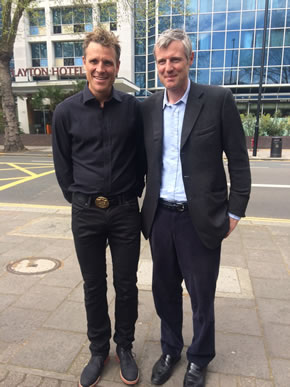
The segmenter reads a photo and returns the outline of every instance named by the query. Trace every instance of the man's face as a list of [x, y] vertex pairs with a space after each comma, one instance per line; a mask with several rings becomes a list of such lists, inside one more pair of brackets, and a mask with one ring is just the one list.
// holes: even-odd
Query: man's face
[[86, 75], [88, 83], [88, 86], [93, 95], [102, 99], [103, 96], [108, 96], [111, 92], [112, 86], [114, 82], [119, 70], [120, 62], [116, 60], [116, 54], [114, 48], [102, 46], [100, 43], [90, 42], [86, 50], [86, 56], [83, 56], [83, 63], [86, 71]]
[[188, 60], [185, 55], [185, 50], [182, 41], [172, 41], [167, 48], [160, 48], [156, 46], [155, 51], [155, 55], [157, 66], [159, 78], [161, 82], [167, 90], [175, 92], [185, 91], [187, 87], [188, 81], [189, 69], [193, 61], [194, 52]]

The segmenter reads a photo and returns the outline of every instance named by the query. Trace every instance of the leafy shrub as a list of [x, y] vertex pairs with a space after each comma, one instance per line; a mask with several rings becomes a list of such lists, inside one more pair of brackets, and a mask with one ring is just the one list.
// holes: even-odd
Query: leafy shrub
[[[259, 121], [259, 136], [285, 136], [290, 135], [290, 117], [281, 117], [281, 113], [278, 111], [272, 118], [270, 114], [262, 114]], [[240, 114], [244, 130], [246, 136], [254, 136], [256, 120], [256, 116], [252, 114]]]

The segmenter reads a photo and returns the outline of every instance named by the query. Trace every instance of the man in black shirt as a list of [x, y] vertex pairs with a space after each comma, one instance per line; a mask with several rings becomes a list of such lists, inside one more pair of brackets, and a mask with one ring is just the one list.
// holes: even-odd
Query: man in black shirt
[[88, 34], [83, 45], [84, 51], [83, 62], [86, 70], [87, 84], [83, 91], [67, 99], [56, 107], [53, 119], [53, 151], [56, 175], [65, 198], [72, 203], [72, 228], [77, 256], [84, 281], [84, 289], [88, 328], [88, 337], [90, 341], [91, 358], [81, 375], [79, 387], [95, 386], [99, 380], [103, 368], [108, 358], [111, 333], [110, 319], [108, 315], [106, 271], [106, 242], [108, 241], [112, 256], [113, 270], [113, 281], [116, 293], [115, 310], [115, 328], [114, 339], [121, 369], [120, 374], [122, 381], [127, 384], [137, 384], [139, 377], [138, 369], [131, 351], [137, 317], [137, 269], [140, 246], [140, 217], [137, 196], [141, 196], [144, 185], [144, 166], [142, 132], [138, 102], [133, 96], [114, 90], [113, 85], [119, 69], [120, 47], [117, 36], [101, 28], [97, 28], [94, 32]]

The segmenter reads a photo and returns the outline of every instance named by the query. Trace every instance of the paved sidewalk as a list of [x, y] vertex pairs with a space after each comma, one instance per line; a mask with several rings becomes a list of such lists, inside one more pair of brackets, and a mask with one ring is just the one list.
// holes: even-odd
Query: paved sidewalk
[[[85, 313], [83, 299], [82, 280], [74, 250], [70, 228], [70, 207], [31, 206], [13, 207], [0, 202], [0, 386], [11, 387], [76, 387], [80, 372], [89, 358]], [[290, 220], [247, 218], [242, 220], [233, 234], [223, 243], [221, 267], [216, 298], [216, 344], [217, 356], [210, 365], [206, 387], [290, 387]], [[151, 290], [151, 259], [148, 242], [143, 239], [138, 274], [139, 300], [139, 318], [136, 325], [136, 338], [134, 350], [141, 375], [139, 387], [150, 386], [151, 367], [160, 354], [159, 335], [159, 322], [154, 309]], [[184, 332], [185, 346], [182, 358], [172, 377], [164, 386], [181, 387], [187, 362], [185, 352], [192, 336], [191, 315], [189, 299], [185, 290], [184, 295]], [[119, 377], [119, 368], [115, 358], [115, 343], [111, 344], [111, 360], [105, 369], [99, 386], [115, 387], [123, 385]], [[251, 159], [264, 160], [290, 160], [290, 149], [282, 150], [282, 158], [270, 158], [270, 149], [259, 150], [255, 158], [249, 153]], [[111, 262], [108, 250], [108, 297], [112, 322], [114, 313], [114, 293], [112, 285]], [[51, 147], [28, 147], [26, 154], [51, 155]]]
[[[3, 203], [0, 207], [0, 232], [0, 386], [11, 387], [76, 387], [79, 375], [89, 356], [81, 276], [74, 250], [70, 229], [70, 209], [66, 207], [13, 208]], [[241, 222], [231, 237], [224, 242], [222, 250], [222, 264], [219, 277], [216, 304], [216, 357], [210, 365], [207, 382], [207, 387], [290, 387], [290, 220], [263, 220], [247, 218]], [[151, 289], [151, 260], [148, 242], [142, 239], [142, 245], [138, 276], [139, 296], [139, 318], [136, 325], [136, 338], [134, 349], [141, 374], [139, 386], [150, 386], [151, 367], [160, 354], [159, 335], [159, 322], [154, 310]], [[184, 332], [185, 346], [182, 358], [172, 377], [164, 386], [181, 387], [186, 366], [185, 352], [192, 336], [191, 315], [188, 295], [184, 291]], [[119, 368], [115, 358], [115, 344], [111, 344], [111, 359], [103, 374], [99, 386], [115, 387], [123, 385], [119, 377]], [[108, 297], [112, 319], [114, 306], [114, 292], [112, 287], [111, 263], [108, 251]], [[31, 274], [53, 269], [55, 263], [52, 259], [59, 259], [60, 267], [46, 273]], [[23, 263], [14, 263], [24, 258]]]

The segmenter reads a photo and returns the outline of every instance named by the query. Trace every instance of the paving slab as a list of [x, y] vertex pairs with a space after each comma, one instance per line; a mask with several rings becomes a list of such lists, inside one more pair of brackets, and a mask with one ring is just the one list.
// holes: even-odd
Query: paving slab
[[226, 374], [239, 375], [247, 377], [254, 377], [269, 380], [270, 376], [263, 340], [263, 338], [254, 336], [228, 333], [216, 332], [216, 346], [217, 354], [210, 366], [210, 369], [214, 372], [222, 373]]
[[[11, 387], [15, 386], [30, 387], [46, 386], [69, 387], [76, 386], [80, 373], [90, 356], [86, 334], [86, 325], [82, 279], [74, 249], [70, 228], [70, 208], [61, 209], [24, 207], [19, 208], [1, 207], [0, 242], [0, 386]], [[289, 262], [290, 222], [250, 218], [241, 221], [232, 236], [223, 243], [220, 273], [217, 286], [216, 309], [216, 358], [210, 363], [206, 387], [288, 387], [290, 383], [290, 335], [290, 311], [289, 303], [290, 293]], [[149, 244], [142, 236], [138, 276], [139, 298], [139, 315], [136, 325], [135, 340], [133, 349], [140, 369], [140, 387], [150, 387], [151, 368], [160, 355], [160, 321], [155, 311], [151, 289], [152, 263]], [[59, 269], [40, 275], [18, 275], [6, 272], [7, 263], [29, 256], [60, 259], [61, 265]], [[183, 299], [184, 313], [183, 333], [185, 345], [181, 359], [172, 377], [164, 386], [181, 386], [187, 365], [186, 350], [192, 339], [193, 329], [190, 299], [184, 287]], [[124, 386], [119, 376], [119, 365], [115, 360], [115, 343], [111, 340], [110, 362], [104, 371], [99, 385], [113, 387]], [[109, 313], [114, 327], [114, 307], [115, 293], [112, 283], [112, 265], [109, 249], [107, 256]]]
[[81, 346], [86, 339], [86, 335], [53, 329], [44, 329], [42, 328], [37, 331], [25, 346], [10, 360], [10, 364], [21, 366], [27, 368], [38, 369], [46, 371], [52, 371], [62, 373], [66, 373], [70, 366], [73, 360], [79, 352]]

